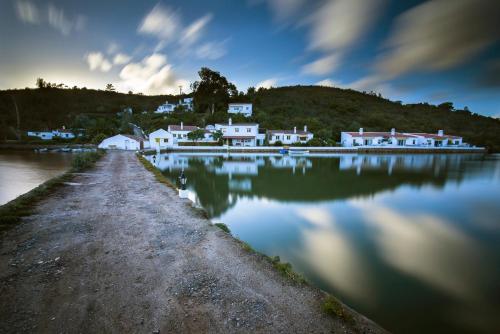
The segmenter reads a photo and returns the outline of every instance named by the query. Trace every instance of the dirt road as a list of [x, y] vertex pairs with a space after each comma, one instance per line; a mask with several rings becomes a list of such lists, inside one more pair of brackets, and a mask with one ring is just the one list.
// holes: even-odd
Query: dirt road
[[284, 278], [259, 256], [247, 252], [231, 237], [213, 226], [173, 190], [157, 182], [132, 153], [108, 153], [92, 170], [75, 176], [73, 184], [65, 186], [37, 206], [35, 214], [24, 219], [23, 223], [3, 235], [0, 240], [0, 333], [38, 332], [43, 333], [208, 333], [259, 332], [308, 333], [383, 332], [375, 324], [356, 314], [356, 326], [321, 312], [321, 292], [308, 286], [296, 284]]

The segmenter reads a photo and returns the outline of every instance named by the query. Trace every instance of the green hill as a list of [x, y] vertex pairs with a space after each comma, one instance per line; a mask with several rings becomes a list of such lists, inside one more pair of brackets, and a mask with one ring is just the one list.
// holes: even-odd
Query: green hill
[[[269, 89], [250, 90], [246, 95], [241, 93], [232, 100], [254, 102], [254, 115], [251, 120], [260, 123], [261, 128], [269, 129], [292, 128], [296, 126], [301, 129], [305, 124], [318, 137], [329, 142], [338, 141], [342, 130], [354, 131], [362, 127], [367, 131], [387, 131], [393, 127], [400, 131], [423, 132], [435, 132], [439, 129], [444, 129], [445, 133], [463, 136], [468, 143], [487, 146], [494, 151], [500, 151], [500, 120], [479, 115], [467, 110], [455, 110], [450, 102], [436, 106], [425, 103], [417, 104], [403, 104], [370, 94], [336, 88], [312, 86], [296, 86]], [[147, 131], [182, 121], [202, 126], [228, 120], [224, 107], [219, 107], [212, 116], [211, 112], [181, 113], [165, 116], [152, 113], [158, 105], [168, 100], [174, 101], [180, 97], [166, 96], [148, 96], [83, 89], [68, 89], [47, 88], [0, 91], [0, 139], [14, 139], [17, 120], [14, 100], [18, 107], [21, 130], [55, 128], [65, 125], [69, 127], [89, 127], [89, 134], [103, 133], [108, 134], [126, 130], [122, 127], [132, 121], [140, 125]], [[133, 107], [134, 115], [125, 121], [116, 115], [125, 107]], [[241, 117], [233, 117], [237, 122]]]

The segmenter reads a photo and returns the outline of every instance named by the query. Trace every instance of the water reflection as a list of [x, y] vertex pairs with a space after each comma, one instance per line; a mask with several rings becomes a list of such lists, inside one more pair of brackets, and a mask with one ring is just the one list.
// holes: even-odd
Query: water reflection
[[500, 302], [498, 286], [500, 279], [500, 206], [500, 161], [498, 156], [466, 155], [335, 155], [329, 156], [233, 155], [168, 154], [158, 157], [155, 164], [174, 180], [184, 168], [195, 200], [206, 209], [213, 218], [229, 225], [233, 233], [264, 253], [281, 256], [320, 287], [333, 292], [354, 307], [394, 332], [416, 333], [495, 332], [500, 325], [495, 315], [500, 313]]

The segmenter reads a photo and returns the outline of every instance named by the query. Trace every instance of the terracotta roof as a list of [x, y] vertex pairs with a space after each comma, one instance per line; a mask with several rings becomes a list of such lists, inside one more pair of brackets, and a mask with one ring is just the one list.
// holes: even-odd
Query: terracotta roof
[[140, 137], [134, 135], [126, 134], [121, 134], [121, 135], [129, 138], [139, 142], [144, 141], [144, 139]]
[[223, 136], [223, 139], [253, 139], [256, 137], [254, 136]]
[[295, 133], [294, 130], [268, 130], [268, 133], [273, 134], [279, 133], [280, 134], [293, 134], [304, 135], [311, 134], [311, 132], [301, 130], [297, 130]]
[[381, 137], [386, 138], [394, 137], [399, 138], [417, 138], [417, 136], [412, 134], [399, 133], [397, 132], [393, 135], [389, 132], [364, 132], [361, 134], [358, 132], [344, 132], [354, 137], [371, 138]]
[[254, 126], [259, 124], [257, 123], [233, 123], [230, 125], [226, 123], [224, 124], [217, 123], [216, 125], [227, 126]]
[[168, 125], [168, 127], [170, 130], [171, 131], [187, 131], [189, 132], [197, 130], [199, 128], [196, 126], [184, 125], [181, 129], [181, 126], [179, 125]]
[[230, 103], [227, 105], [251, 105], [252, 103], [247, 102], [244, 102], [240, 103]]
[[412, 135], [420, 136], [425, 138], [442, 139], [459, 139], [463, 137], [451, 135], [447, 135], [439, 136], [438, 134], [420, 133], [409, 133]]

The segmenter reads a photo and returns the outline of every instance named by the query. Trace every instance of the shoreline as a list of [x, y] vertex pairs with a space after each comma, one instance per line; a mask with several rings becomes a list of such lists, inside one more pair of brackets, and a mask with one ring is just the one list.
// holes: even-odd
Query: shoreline
[[[75, 331], [162, 332], [324, 332], [328, 331], [386, 333], [380, 326], [319, 289], [302, 282], [288, 265], [255, 252], [248, 245], [216, 227], [189, 199], [179, 199], [176, 190], [163, 183], [131, 152], [110, 152], [85, 173], [75, 175], [72, 185], [64, 185], [36, 204], [33, 213], [23, 218], [23, 223], [3, 233], [0, 245], [0, 282], [4, 287], [4, 297], [0, 303], [0, 330], [12, 331], [36, 328], [40, 331], [53, 332]], [[23, 240], [33, 240], [23, 247]]]

